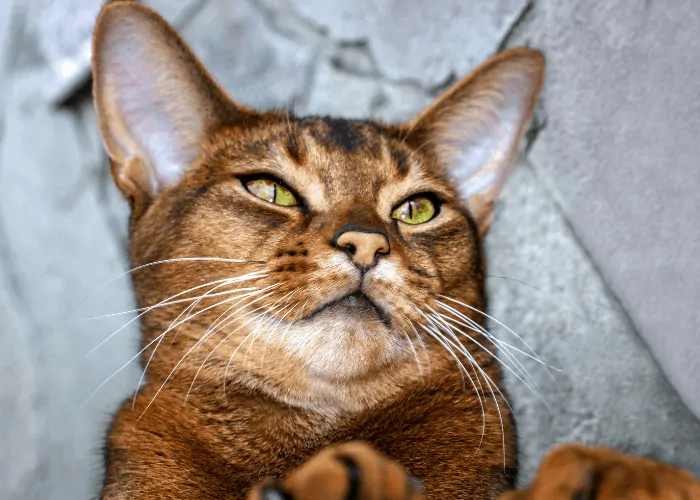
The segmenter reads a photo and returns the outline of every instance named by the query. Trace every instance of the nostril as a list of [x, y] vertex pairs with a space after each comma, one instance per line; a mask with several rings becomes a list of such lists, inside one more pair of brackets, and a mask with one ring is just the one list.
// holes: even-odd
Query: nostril
[[330, 243], [335, 247], [341, 250], [347, 254], [360, 269], [367, 269], [376, 264], [380, 255], [389, 254], [389, 243], [385, 235], [377, 232], [361, 231], [347, 231], [342, 233]]

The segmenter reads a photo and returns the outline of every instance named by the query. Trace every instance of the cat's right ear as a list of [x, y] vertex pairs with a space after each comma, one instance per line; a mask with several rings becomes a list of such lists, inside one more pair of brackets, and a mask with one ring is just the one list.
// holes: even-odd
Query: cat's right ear
[[456, 84], [410, 122], [401, 126], [405, 141], [419, 149], [432, 150], [452, 181], [474, 219], [481, 236], [486, 235], [492, 221], [494, 204], [514, 164], [517, 148], [530, 121], [543, 84], [545, 72], [545, 58], [539, 51], [526, 48], [512, 48], [492, 57]]
[[206, 71], [185, 43], [168, 23], [151, 9], [130, 1], [118, 1], [106, 5], [99, 15], [93, 36], [93, 95], [97, 118], [103, 141], [110, 160], [115, 183], [134, 208], [151, 200], [163, 189], [177, 182], [201, 153], [202, 139], [215, 128], [252, 111], [233, 102]]

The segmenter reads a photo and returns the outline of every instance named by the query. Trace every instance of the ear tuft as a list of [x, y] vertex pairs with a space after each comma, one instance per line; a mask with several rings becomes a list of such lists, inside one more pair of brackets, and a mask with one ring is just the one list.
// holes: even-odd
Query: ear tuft
[[106, 5], [102, 10], [97, 21], [93, 42], [93, 93], [96, 112], [104, 144], [112, 163], [115, 181], [127, 198], [132, 198], [134, 189], [141, 190], [146, 196], [154, 196], [162, 189], [175, 183], [200, 154], [202, 140], [214, 127], [246, 110], [234, 104], [203, 68], [187, 46], [168, 23], [151, 9], [131, 1], [118, 1]]
[[488, 231], [493, 215], [493, 205], [513, 165], [517, 149], [533, 113], [544, 80], [545, 60], [540, 52], [524, 48], [506, 50], [491, 58], [454, 86], [410, 123], [404, 125], [407, 138], [416, 148], [428, 147], [434, 152], [456, 186], [475, 219], [482, 235]]

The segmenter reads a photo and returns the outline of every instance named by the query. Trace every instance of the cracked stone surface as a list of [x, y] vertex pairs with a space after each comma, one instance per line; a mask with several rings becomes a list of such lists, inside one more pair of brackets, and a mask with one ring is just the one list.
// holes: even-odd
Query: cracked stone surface
[[[96, 150], [89, 151], [90, 142], [79, 138], [83, 132], [73, 111], [48, 109], [31, 105], [40, 91], [41, 73], [16, 76], [5, 116], [8, 125], [0, 149], [0, 218], [3, 282], [12, 284], [2, 291], [13, 299], [2, 304], [3, 321], [0, 325], [0, 338], [13, 345], [8, 358], [3, 348], [2, 428], [2, 460], [11, 463], [11, 469], [2, 469], [2, 489], [11, 484], [11, 489], [0, 492], [1, 498], [91, 498], [99, 481], [99, 474], [85, 476], [99, 464], [100, 437], [117, 403], [136, 387], [135, 366], [126, 370], [88, 400], [92, 391], [133, 355], [137, 337], [136, 328], [128, 328], [91, 353], [112, 332], [122, 324], [121, 318], [81, 322], [81, 318], [133, 309], [128, 279], [121, 279], [94, 293], [96, 287], [124, 271], [127, 264], [122, 246], [109, 229], [102, 210], [94, 164]], [[22, 426], [10, 426], [13, 419], [22, 422]], [[25, 463], [26, 470], [17, 470]]]
[[[61, 102], [79, 87], [88, 78], [91, 58], [91, 36], [94, 20], [105, 0], [32, 0], [25, 2], [14, 1], [15, 15], [23, 19], [21, 41], [25, 55], [30, 53], [34, 63], [41, 61], [45, 79], [41, 88], [42, 98], [48, 102]], [[204, 0], [145, 0], [143, 3], [156, 9], [178, 27], [194, 13]], [[13, 0], [6, 0], [11, 5]]]
[[431, 2], [419, 2], [422, 8], [417, 5], [407, 8], [405, 3], [396, 0], [381, 2], [369, 0], [346, 1], [342, 0], [308, 0], [298, 3], [297, 8], [307, 19], [326, 30], [333, 39], [351, 41], [366, 40], [371, 48], [384, 75], [391, 80], [413, 80], [428, 86], [440, 85], [453, 74], [463, 75], [494, 52], [513, 23], [528, 4], [527, 0], [503, 0], [481, 1], [439, 0]]
[[700, 313], [697, 306], [700, 295], [700, 226], [691, 221], [700, 210], [700, 169], [696, 168], [700, 149], [696, 134], [700, 120], [700, 5], [693, 0], [677, 2], [672, 9], [662, 2], [608, 2], [603, 6], [579, 0], [559, 2], [542, 1], [530, 22], [533, 42], [547, 52], [549, 71], [545, 99], [548, 123], [531, 152], [532, 162], [557, 196], [563, 209], [674, 386], [694, 412], [700, 416]]
[[[671, 12], [661, 15], [658, 2], [645, 2], [650, 11], [620, 2], [600, 12], [581, 1], [519, 0], [438, 1], [410, 11], [394, 0], [374, 5], [366, 0], [236, 0], [150, 0], [178, 25], [203, 61], [238, 101], [265, 108], [291, 106], [299, 113], [376, 118], [392, 122], [409, 119], [448, 84], [504, 45], [525, 44], [545, 48], [549, 59], [549, 77], [541, 108], [520, 161], [497, 206], [497, 219], [487, 239], [492, 314], [517, 332], [548, 363], [563, 370], [550, 375], [532, 359], [521, 358], [538, 388], [541, 400], [510, 372], [505, 379], [518, 418], [522, 458], [521, 481], [528, 481], [543, 453], [555, 443], [572, 440], [610, 445], [675, 463], [700, 474], [700, 424], [677, 396], [628, 319], [630, 305], [601, 252], [620, 257], [613, 248], [596, 248], [591, 229], [607, 234], [599, 216], [615, 209], [612, 187], [636, 176], [604, 168], [606, 158], [630, 166], [663, 160], [640, 130], [648, 130], [639, 110], [655, 110], [655, 136], [693, 152], [681, 125], [694, 116], [671, 106], [665, 115], [658, 85], [696, 77], [698, 52], [676, 50], [667, 82], [651, 69], [652, 83], [634, 82], [634, 72], [649, 65], [636, 57], [645, 50], [659, 62], [669, 58], [654, 51], [651, 32], [672, 47], [691, 42], [683, 30], [695, 18]], [[128, 362], [138, 351], [138, 330], [132, 325], [110, 338], [131, 316], [81, 320], [134, 308], [128, 276], [94, 289], [127, 270], [126, 249], [128, 209], [112, 184], [89, 100], [79, 98], [64, 108], [45, 104], [46, 60], [25, 27], [27, 3], [0, 5], [0, 83], [0, 375], [0, 499], [93, 498], [102, 477], [101, 443], [111, 412], [136, 386], [140, 370]], [[596, 178], [611, 188], [593, 207], [582, 202]], [[518, 342], [495, 322], [492, 331], [507, 342]], [[620, 304], [597, 270], [598, 265], [621, 299]], [[694, 166], [685, 156], [676, 156], [674, 162]], [[677, 217], [678, 202], [669, 201], [669, 210]], [[578, 47], [598, 48], [579, 57]], [[653, 192], [640, 190], [640, 198], [653, 199]], [[635, 267], [643, 271], [643, 256], [637, 256]], [[615, 134], [603, 121], [611, 115]], [[630, 316], [646, 329], [644, 317]], [[624, 226], [607, 226], [624, 235]], [[651, 105], [635, 105], [644, 97]], [[599, 257], [594, 265], [587, 251]]]
[[[532, 375], [541, 399], [510, 371], [505, 372], [517, 420], [522, 464], [520, 482], [529, 481], [539, 460], [553, 443], [579, 441], [588, 444], [603, 444], [686, 467], [700, 475], [700, 423], [682, 402], [664, 377], [584, 250], [578, 243], [556, 200], [538, 178], [530, 162], [522, 160], [507, 184], [497, 209], [496, 223], [485, 240], [490, 275], [511, 279], [493, 278], [488, 281], [491, 303], [491, 314], [524, 338], [541, 359], [561, 371], [552, 370], [553, 380], [541, 365], [528, 357], [520, 360]], [[503, 340], [523, 347], [510, 332], [492, 322], [491, 331]]]
[[[40, 91], [42, 78], [40, 73], [16, 77], [5, 116], [8, 125], [0, 149], [0, 220], [3, 282], [11, 281], [11, 286], [3, 289], [3, 295], [11, 294], [12, 301], [2, 303], [2, 316], [10, 321], [0, 323], [0, 336], [3, 340], [3, 380], [0, 407], [3, 416], [0, 461], [12, 464], [9, 469], [1, 467], [0, 498], [91, 498], [99, 484], [100, 438], [115, 406], [136, 387], [136, 366], [129, 367], [88, 400], [94, 389], [131, 357], [138, 343], [136, 328], [127, 328], [90, 353], [124, 322], [121, 317], [87, 322], [81, 318], [134, 309], [127, 279], [118, 280], [94, 293], [95, 288], [124, 271], [127, 265], [123, 249], [109, 229], [103, 213], [93, 163], [96, 152], [85, 149], [89, 142], [78, 138], [82, 131], [72, 111], [58, 111], [30, 105]], [[12, 426], [13, 418], [23, 425]], [[87, 476], [85, 471], [98, 472]]]
[[183, 36], [219, 82], [240, 102], [261, 108], [288, 107], [299, 99], [308, 83], [307, 76], [317, 48], [300, 36], [279, 33], [264, 12], [247, 0], [234, 2], [208, 2], [183, 29]]

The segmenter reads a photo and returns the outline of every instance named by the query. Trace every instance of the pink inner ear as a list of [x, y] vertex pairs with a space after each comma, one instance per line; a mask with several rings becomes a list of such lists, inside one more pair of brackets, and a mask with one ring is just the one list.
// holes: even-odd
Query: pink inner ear
[[539, 95], [544, 74], [544, 59], [538, 52], [527, 49], [512, 49], [496, 56], [474, 71], [471, 75], [459, 82], [426, 111], [415, 120], [413, 130], [408, 133], [417, 137], [417, 142], [431, 144], [457, 189], [464, 203], [468, 205], [477, 222], [489, 223], [493, 206], [513, 165], [516, 152]]
[[199, 155], [202, 137], [217, 115], [215, 110], [227, 108], [226, 96], [201, 68], [195, 58], [171, 27], [146, 8], [132, 4], [115, 4], [105, 8], [96, 30], [95, 45], [95, 85], [96, 107], [104, 140], [111, 158], [120, 165], [130, 158], [139, 157], [151, 184], [148, 188], [153, 194], [178, 181]]
[[464, 199], [469, 199], [477, 195], [495, 198], [507, 176], [510, 166], [511, 146], [518, 135], [523, 115], [514, 101], [511, 105], [499, 111], [498, 117], [490, 117], [486, 120], [482, 119], [473, 124], [465, 123], [468, 119], [463, 116], [445, 120], [444, 126], [455, 128], [450, 134], [454, 138], [455, 131], [464, 130], [464, 140], [450, 145], [443, 156], [449, 163], [449, 174], [455, 183]]
[[198, 155], [199, 139], [203, 131], [203, 120], [191, 95], [197, 91], [178, 66], [173, 67], [164, 44], [152, 41], [146, 36], [131, 35], [124, 41], [116, 35], [112, 40], [104, 40], [102, 67], [110, 84], [112, 104], [122, 118], [128, 137], [115, 137], [119, 143], [125, 146], [124, 156], [147, 156], [143, 159], [152, 170], [150, 177], [157, 183], [157, 189], [170, 185], [178, 180]]

